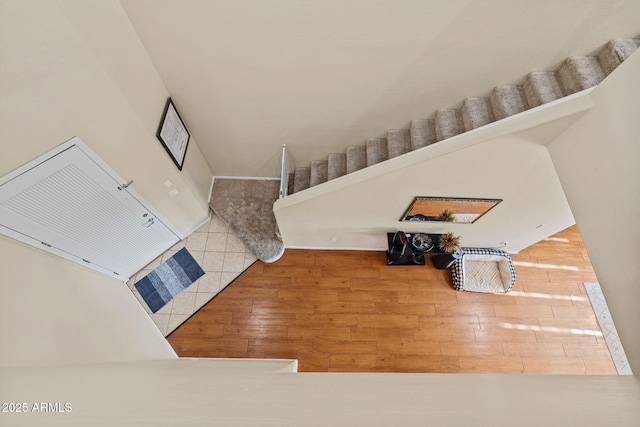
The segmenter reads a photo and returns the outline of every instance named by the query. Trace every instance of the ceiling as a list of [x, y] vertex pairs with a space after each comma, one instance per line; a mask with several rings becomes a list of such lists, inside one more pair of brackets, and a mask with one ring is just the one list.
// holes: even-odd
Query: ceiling
[[363, 144], [366, 138], [384, 135], [388, 129], [407, 127], [410, 119], [430, 117], [437, 108], [457, 107], [465, 97], [487, 95], [495, 85], [519, 82], [529, 71], [555, 68], [566, 56], [592, 53], [610, 39], [637, 36], [640, 8], [638, 0], [576, 0], [554, 1], [486, 0], [482, 2], [467, 0], [434, 1], [426, 0], [276, 0], [268, 1], [230, 0], [119, 0], [215, 175], [254, 176], [278, 176], [280, 145], [286, 143], [298, 167], [353, 145]]

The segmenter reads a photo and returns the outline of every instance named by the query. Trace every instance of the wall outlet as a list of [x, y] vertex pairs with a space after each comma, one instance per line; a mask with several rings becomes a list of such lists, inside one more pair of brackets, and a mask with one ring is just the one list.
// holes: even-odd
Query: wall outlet
[[172, 187], [173, 185], [173, 184], [170, 180], [166, 180], [164, 183], [164, 185], [168, 188]]
[[173, 198], [174, 197], [179, 193], [177, 189], [174, 188], [174, 189], [168, 192], [168, 195]]

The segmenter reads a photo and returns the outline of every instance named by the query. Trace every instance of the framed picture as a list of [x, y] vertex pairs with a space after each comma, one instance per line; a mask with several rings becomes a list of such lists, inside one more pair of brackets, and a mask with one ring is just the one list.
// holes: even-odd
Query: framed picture
[[156, 135], [180, 171], [182, 170], [190, 135], [175, 106], [170, 97], [166, 104], [158, 130]]

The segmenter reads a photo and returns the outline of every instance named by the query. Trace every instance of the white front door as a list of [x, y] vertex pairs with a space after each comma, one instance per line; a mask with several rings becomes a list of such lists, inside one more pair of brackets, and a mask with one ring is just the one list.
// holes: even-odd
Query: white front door
[[78, 139], [74, 138], [53, 152], [38, 159], [6, 177], [0, 179], [0, 232], [7, 235], [113, 276], [126, 280], [180, 239], [171, 230], [123, 185], [123, 181]]

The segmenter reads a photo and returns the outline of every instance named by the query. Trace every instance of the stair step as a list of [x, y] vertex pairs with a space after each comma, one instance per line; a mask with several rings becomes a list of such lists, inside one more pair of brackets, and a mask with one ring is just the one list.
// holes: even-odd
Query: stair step
[[608, 42], [599, 56], [600, 63], [606, 75], [610, 74], [618, 66], [632, 54], [640, 45], [640, 40], [636, 39], [616, 39]]
[[437, 140], [440, 141], [454, 136], [464, 132], [465, 130], [461, 111], [458, 109], [442, 109], [437, 111], [435, 117], [435, 127]]
[[310, 187], [312, 187], [327, 181], [328, 169], [328, 160], [316, 160], [311, 162], [310, 173]]
[[347, 174], [354, 172], [363, 168], [367, 166], [366, 154], [366, 150], [365, 146], [351, 146], [347, 148], [346, 155], [346, 160]]
[[535, 72], [529, 73], [524, 84], [524, 88], [528, 103], [532, 108], [542, 105], [560, 98], [564, 96], [559, 80], [558, 72], [542, 71]]
[[500, 120], [510, 116], [524, 111], [529, 108], [525, 92], [523, 85], [506, 85], [495, 87], [491, 99], [494, 113], [496, 120]]
[[375, 164], [379, 163], [388, 159], [387, 138], [369, 138], [366, 142], [366, 158], [367, 166], [371, 166]]
[[417, 119], [411, 121], [410, 127], [411, 145], [411, 150], [415, 150], [431, 144], [437, 142], [435, 127], [435, 121], [432, 119]]
[[468, 131], [485, 125], [495, 121], [495, 116], [493, 111], [493, 107], [491, 103], [491, 99], [487, 97], [475, 97], [471, 98], [466, 98], [461, 109], [465, 131]]
[[393, 158], [406, 153], [411, 150], [411, 138], [409, 129], [399, 129], [388, 131], [387, 136], [388, 158]]
[[294, 178], [294, 193], [304, 190], [310, 187], [310, 177], [311, 167], [299, 167], [295, 169]]
[[558, 72], [563, 86], [568, 95], [595, 86], [601, 82], [606, 76], [597, 57], [589, 56], [591, 57], [571, 57], [566, 59], [565, 62]]
[[347, 166], [346, 153], [331, 153], [328, 157], [328, 167], [327, 180], [331, 180], [347, 174]]

